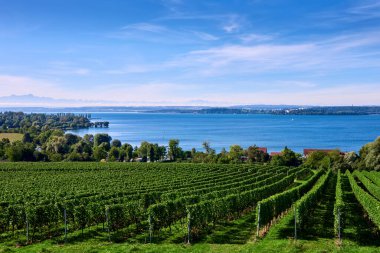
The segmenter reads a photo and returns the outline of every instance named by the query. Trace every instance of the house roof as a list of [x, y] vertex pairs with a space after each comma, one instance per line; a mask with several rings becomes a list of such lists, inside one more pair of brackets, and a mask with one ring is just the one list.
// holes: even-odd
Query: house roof
[[259, 150], [265, 153], [269, 153], [267, 151], [267, 148], [265, 147], [258, 147], [258, 151]]

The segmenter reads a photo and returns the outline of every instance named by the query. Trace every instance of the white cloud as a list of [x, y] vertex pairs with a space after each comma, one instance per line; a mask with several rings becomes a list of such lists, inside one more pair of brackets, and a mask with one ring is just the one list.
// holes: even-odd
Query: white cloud
[[54, 61], [49, 63], [48, 67], [42, 71], [44, 74], [53, 75], [63, 75], [86, 76], [90, 74], [91, 74], [91, 70], [88, 68], [82, 67], [78, 67], [77, 64], [69, 62], [61, 61]]
[[240, 36], [240, 38], [244, 43], [255, 42], [261, 42], [266, 41], [273, 40], [274, 37], [270, 35], [260, 34], [251, 33], [249, 34], [244, 34]]
[[74, 69], [73, 73], [79, 75], [88, 75], [90, 72], [90, 70], [85, 68], [77, 68], [79, 69]]
[[80, 99], [71, 91], [63, 89], [56, 84], [43, 80], [17, 76], [0, 75], [0, 96], [33, 94], [37, 96], [61, 99], [67, 99], [67, 101], [57, 101], [57, 105], [64, 106], [109, 105], [201, 105], [225, 106], [243, 104], [288, 104], [311, 105], [377, 105], [380, 94], [380, 83], [342, 83], [333, 87], [320, 88], [316, 83], [300, 80], [268, 81], [259, 85], [253, 83], [249, 86], [235, 82], [226, 95], [226, 90], [220, 89], [204, 90], [204, 83], [184, 83], [156, 82], [135, 84], [131, 83], [102, 84], [86, 91], [85, 100], [78, 100], [70, 102], [70, 99]]
[[318, 25], [333, 26], [337, 24], [344, 23], [352, 23], [375, 19], [380, 19], [380, 2], [377, 0], [363, 0], [357, 2], [357, 4], [352, 5], [346, 8], [340, 9], [336, 9], [322, 12], [314, 15], [319, 21]]
[[[337, 87], [326, 88], [315, 90], [317, 89], [308, 89], [308, 87], [301, 88], [297, 90], [288, 91], [282, 89], [277, 92], [269, 91], [258, 91], [254, 92], [250, 91], [239, 91], [232, 93], [227, 96], [222, 96], [218, 93], [208, 94], [205, 96], [210, 101], [214, 103], [220, 103], [224, 105], [251, 104], [286, 104], [309, 105], [378, 105], [378, 99], [380, 95], [380, 83], [375, 83], [373, 84], [347, 84]], [[199, 99], [203, 99], [202, 95]]]
[[243, 22], [243, 18], [241, 16], [237, 15], [229, 15], [227, 21], [224, 21], [223, 19], [224, 25], [223, 23], [222, 29], [227, 33], [235, 33], [239, 31], [242, 27]]
[[202, 75], [224, 75], [242, 73], [251, 73], [266, 72], [275, 70], [288, 71], [293, 73], [297, 71], [329, 71], [354, 68], [376, 67], [380, 67], [380, 62], [378, 59], [380, 52], [380, 48], [368, 50], [369, 47], [378, 47], [380, 40], [380, 32], [369, 32], [367, 33], [351, 34], [337, 37], [326, 40], [315, 40], [310, 42], [298, 43], [262, 43], [254, 45], [249, 45], [233, 44], [192, 51], [172, 61], [172, 65], [181, 68], [188, 68], [192, 73], [196, 72]]
[[120, 68], [112, 69], [105, 70], [104, 73], [114, 75], [136, 74], [143, 73], [151, 72], [152, 71], [157, 70], [157, 66], [150, 65], [146, 64], [147, 65], [128, 65]]
[[167, 28], [163, 26], [158, 25], [149, 23], [134, 23], [136, 24], [131, 24], [123, 27], [122, 30], [138, 30], [148, 32], [159, 33], [167, 31]]
[[143, 83], [137, 84], [127, 83], [105, 84], [96, 88], [98, 89], [90, 95], [93, 99], [101, 99], [105, 97], [112, 97], [112, 100], [120, 102], [141, 101], [151, 101], [156, 103], [158, 101], [165, 100], [175, 102], [184, 101], [189, 91], [193, 90], [197, 87], [195, 85], [187, 84], [176, 83], [154, 82], [149, 83]]
[[7, 75], [0, 75], [0, 96], [17, 95], [23, 95], [33, 93], [41, 96], [55, 94], [59, 94], [63, 91], [59, 89], [58, 90], [57, 86], [49, 81], [40, 79], [36, 79], [28, 77], [21, 76]]
[[193, 33], [201, 39], [207, 41], [212, 41], [219, 40], [219, 38], [211, 34], [198, 31], [193, 31]]
[[223, 26], [223, 30], [224, 30], [228, 33], [236, 32], [240, 27], [239, 24], [238, 24], [234, 22], [231, 22]]
[[136, 23], [134, 24], [130, 24], [121, 28], [119, 31], [108, 34], [108, 37], [119, 39], [135, 39], [139, 41], [146, 41], [158, 43], [168, 43], [173, 44], [186, 43], [190, 44], [202, 42], [215, 41], [220, 38], [212, 34], [201, 31], [185, 28], [187, 27], [177, 28], [173, 28], [160, 25], [152, 23]]

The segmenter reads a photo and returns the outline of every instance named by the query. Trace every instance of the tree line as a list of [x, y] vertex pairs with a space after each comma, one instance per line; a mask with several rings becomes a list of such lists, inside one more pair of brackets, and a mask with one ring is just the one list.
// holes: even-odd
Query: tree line
[[21, 112], [0, 112], [0, 132], [13, 133], [40, 133], [47, 130], [54, 129], [60, 129], [65, 130], [85, 128], [94, 127], [109, 127], [109, 122], [107, 121], [91, 122], [91, 114], [86, 114], [60, 113], [54, 114], [34, 113], [28, 114]]
[[0, 140], [0, 160], [15, 161], [108, 161], [129, 162], [133, 161], [144, 162], [169, 161], [203, 163], [237, 164], [242, 163], [269, 163], [279, 166], [297, 166], [303, 163], [315, 169], [322, 167], [335, 169], [340, 168], [351, 169], [371, 169], [380, 170], [380, 138], [363, 146], [358, 154], [351, 152], [343, 154], [338, 150], [329, 152], [315, 151], [306, 158], [286, 147], [278, 155], [270, 156], [254, 144], [246, 149], [238, 145], [233, 145], [227, 150], [223, 148], [218, 154], [211, 146], [209, 142], [202, 143], [203, 150], [199, 151], [194, 148], [190, 150], [182, 150], [179, 139], [171, 139], [166, 146], [144, 141], [137, 147], [127, 143], [122, 143], [117, 139], [113, 139], [107, 134], [86, 135], [82, 137], [69, 133], [64, 132], [67, 128], [100, 127], [108, 127], [109, 122], [90, 122], [91, 114], [81, 114], [77, 115], [70, 113], [46, 114], [27, 114], [20, 112], [5, 112], [0, 114], [0, 132], [14, 132], [23, 134], [22, 141], [11, 142], [7, 139]]
[[317, 151], [313, 152], [306, 158], [286, 147], [282, 152], [274, 156], [270, 156], [254, 145], [245, 149], [238, 145], [232, 145], [229, 150], [223, 149], [218, 153], [213, 150], [208, 142], [203, 143], [203, 151], [199, 151], [194, 148], [190, 150], [182, 150], [179, 139], [170, 139], [167, 146], [144, 141], [137, 147], [127, 143], [123, 143], [117, 139], [113, 139], [108, 134], [100, 133], [95, 135], [87, 134], [82, 137], [55, 128], [38, 133], [24, 133], [22, 141], [11, 142], [7, 139], [0, 140], [0, 160], [17, 161], [99, 161], [126, 162], [170, 162], [216, 163], [225, 164], [256, 163], [268, 163], [279, 166], [297, 166], [303, 163], [313, 169], [324, 168], [331, 168], [335, 170], [342, 168], [351, 170], [358, 169], [380, 169], [380, 138], [363, 146], [358, 154], [351, 152], [342, 154], [338, 149], [330, 152]]

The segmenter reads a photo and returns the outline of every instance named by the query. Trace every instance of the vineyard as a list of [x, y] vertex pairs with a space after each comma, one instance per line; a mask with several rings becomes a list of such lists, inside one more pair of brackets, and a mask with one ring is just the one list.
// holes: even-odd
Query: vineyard
[[[121, 245], [146, 249], [150, 247], [186, 247], [181, 249], [191, 251], [206, 245], [219, 245], [228, 252], [246, 250], [266, 250], [265, 246], [275, 242], [283, 242], [290, 252], [311, 238], [319, 245], [323, 239], [326, 245], [321, 244], [321, 249], [326, 247], [332, 250], [353, 248], [370, 252], [380, 246], [380, 172], [356, 171], [352, 173], [348, 171], [314, 170], [304, 167], [283, 167], [267, 165], [244, 165], [143, 163], [0, 163], [0, 249], [30, 252], [38, 251], [36, 247], [50, 242], [53, 251], [57, 245], [69, 249], [78, 243], [95, 242], [114, 247]], [[220, 251], [221, 248], [209, 249], [205, 251]]]

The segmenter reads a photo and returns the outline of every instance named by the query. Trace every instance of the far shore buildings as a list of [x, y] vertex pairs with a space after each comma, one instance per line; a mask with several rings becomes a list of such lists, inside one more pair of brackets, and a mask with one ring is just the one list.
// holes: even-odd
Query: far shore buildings
[[272, 157], [278, 155], [282, 155], [282, 152], [271, 152], [270, 155]]
[[261, 151], [266, 154], [268, 153], [267, 148], [265, 147], [259, 147], [257, 148], [260, 152]]

